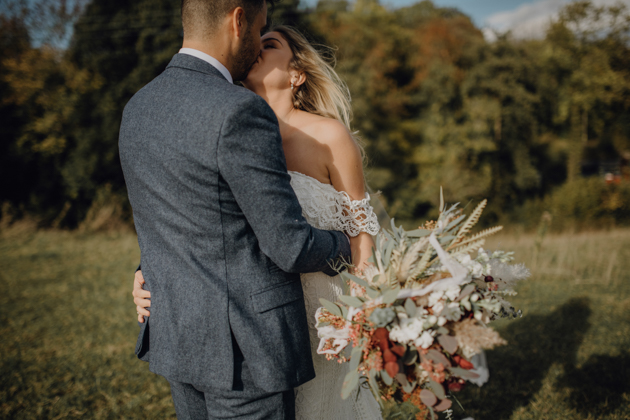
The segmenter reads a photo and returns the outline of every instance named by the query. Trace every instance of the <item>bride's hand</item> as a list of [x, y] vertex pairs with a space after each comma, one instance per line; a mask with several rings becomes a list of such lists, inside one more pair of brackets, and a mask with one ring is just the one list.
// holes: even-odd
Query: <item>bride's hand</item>
[[350, 242], [352, 254], [352, 263], [354, 267], [351, 271], [353, 272], [357, 271], [361, 271], [369, 264], [368, 259], [372, 254], [374, 243], [371, 236], [365, 232], [361, 232], [358, 236], [350, 238]]
[[134, 303], [136, 304], [138, 316], [138, 322], [144, 323], [144, 316], [150, 316], [150, 312], [146, 309], [152, 305], [150, 299], [151, 295], [150, 291], [144, 290], [143, 285], [145, 282], [141, 270], [137, 270], [135, 274], [133, 290], [132, 294], [134, 298]]

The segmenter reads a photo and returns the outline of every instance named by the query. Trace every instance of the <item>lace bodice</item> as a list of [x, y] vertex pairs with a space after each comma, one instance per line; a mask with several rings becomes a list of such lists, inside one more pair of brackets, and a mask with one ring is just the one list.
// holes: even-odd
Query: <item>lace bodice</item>
[[[296, 420], [382, 420], [378, 404], [370, 392], [363, 388], [346, 400], [341, 399], [341, 391], [344, 379], [348, 369], [347, 365], [326, 360], [325, 356], [316, 353], [319, 340], [315, 326], [315, 313], [320, 305], [320, 297], [334, 302], [343, 291], [343, 282], [340, 276], [330, 277], [322, 273], [301, 274], [307, 312], [312, 356], [317, 378], [302, 385], [296, 389]], [[303, 209], [303, 215], [312, 226], [320, 229], [345, 231], [355, 237], [361, 230], [375, 235], [380, 228], [372, 209], [369, 205], [369, 195], [363, 200], [352, 201], [346, 193], [339, 192], [331, 185], [324, 184], [306, 175], [295, 172], [289, 172], [292, 177], [291, 184]]]
[[366, 192], [363, 200], [352, 200], [346, 192], [337, 191], [332, 185], [323, 183], [309, 176], [296, 172], [290, 171], [292, 186], [302, 207], [304, 216], [311, 225], [319, 229], [343, 231], [352, 237], [357, 236], [361, 231], [376, 235], [380, 229], [377, 218], [370, 204], [370, 195]]

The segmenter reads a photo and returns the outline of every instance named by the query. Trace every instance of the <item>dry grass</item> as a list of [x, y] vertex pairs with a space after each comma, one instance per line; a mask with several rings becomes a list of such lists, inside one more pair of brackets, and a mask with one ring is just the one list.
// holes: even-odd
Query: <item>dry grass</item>
[[[495, 326], [509, 344], [487, 353], [492, 375], [489, 383], [480, 389], [472, 385], [461, 394], [461, 401], [467, 413], [477, 420], [486, 419], [538, 420], [549, 419], [585, 419], [630, 420], [630, 229], [603, 232], [553, 235], [544, 238], [540, 251], [536, 251], [536, 235], [496, 236], [486, 248], [515, 250], [519, 261], [527, 264], [532, 269], [532, 277], [521, 284], [513, 303], [524, 311], [524, 318], [511, 321], [500, 321]], [[457, 414], [463, 417], [460, 409]]]
[[[15, 226], [0, 236], [0, 418], [30, 419], [35, 418], [175, 418], [168, 386], [165, 380], [149, 372], [147, 364], [137, 360], [133, 353], [137, 328], [130, 292], [132, 274], [139, 257], [135, 235], [128, 233], [105, 233], [91, 234], [36, 230], [31, 226]], [[455, 419], [471, 415], [477, 420], [514, 419], [594, 419], [617, 420], [630, 418], [630, 235], [630, 230], [551, 236], [544, 239], [540, 252], [534, 256], [535, 236], [505, 236], [495, 238], [488, 248], [515, 249], [520, 260], [532, 267], [533, 277], [519, 286], [519, 295], [512, 301], [526, 313], [522, 319], [496, 324], [497, 328], [509, 344], [487, 353], [491, 370], [491, 381], [481, 389], [471, 386], [458, 395], [467, 412], [456, 411]]]

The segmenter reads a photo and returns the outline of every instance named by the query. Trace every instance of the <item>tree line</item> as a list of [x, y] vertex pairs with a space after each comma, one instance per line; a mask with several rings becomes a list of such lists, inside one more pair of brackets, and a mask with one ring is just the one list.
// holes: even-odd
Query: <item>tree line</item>
[[[586, 0], [567, 4], [538, 40], [518, 40], [507, 33], [488, 43], [470, 18], [456, 9], [438, 7], [426, 0], [404, 8], [388, 9], [375, 0], [321, 0], [311, 9], [300, 8], [297, 0], [284, 0], [275, 7], [272, 22], [295, 25], [315, 44], [333, 47], [338, 72], [347, 83], [353, 97], [354, 123], [368, 155], [367, 178], [372, 190], [380, 190], [387, 211], [398, 220], [413, 223], [435, 214], [441, 185], [447, 201], [466, 203], [489, 197], [489, 222], [522, 219], [533, 225], [547, 209], [557, 216], [624, 223], [630, 210], [629, 168], [630, 150], [630, 13], [623, 5], [598, 7]], [[57, 31], [73, 29], [66, 44], [33, 42], [42, 31], [41, 20], [27, 19], [34, 12], [0, 14], [0, 176], [3, 180], [1, 198], [3, 218], [36, 217], [43, 226], [76, 227], [84, 224], [96, 228], [132, 221], [116, 147], [122, 110], [133, 94], [162, 71], [181, 45], [180, 0], [92, 0], [73, 12], [53, 10], [46, 21]]]

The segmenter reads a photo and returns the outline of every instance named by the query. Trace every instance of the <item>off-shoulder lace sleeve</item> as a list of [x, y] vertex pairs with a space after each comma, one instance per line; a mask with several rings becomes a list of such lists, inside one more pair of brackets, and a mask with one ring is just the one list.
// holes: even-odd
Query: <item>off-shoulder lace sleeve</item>
[[343, 210], [342, 215], [338, 220], [339, 230], [343, 230], [350, 236], [354, 237], [358, 235], [362, 232], [366, 232], [374, 236], [379, 232], [380, 228], [377, 218], [370, 203], [370, 196], [366, 191], [364, 200], [352, 200], [346, 192], [340, 192], [339, 202]]
[[379, 232], [380, 228], [377, 218], [370, 204], [370, 197], [367, 192], [363, 200], [352, 200], [346, 192], [339, 192], [332, 185], [324, 184], [313, 178], [297, 172], [290, 172], [292, 177], [291, 184], [302, 207], [304, 216], [311, 225], [320, 229], [344, 231], [350, 236], [354, 237], [363, 231], [375, 236]]

